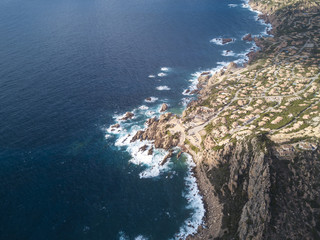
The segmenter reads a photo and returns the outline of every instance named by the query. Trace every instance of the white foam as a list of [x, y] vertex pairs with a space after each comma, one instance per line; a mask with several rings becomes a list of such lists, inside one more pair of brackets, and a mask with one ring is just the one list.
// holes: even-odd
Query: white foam
[[122, 231], [121, 230], [118, 234], [119, 236], [119, 240], [129, 240], [129, 237]]
[[149, 239], [141, 235], [140, 235], [136, 237], [135, 236], [135, 240], [147, 240]]
[[[217, 72], [221, 70], [221, 69], [229, 64], [229, 62], [217, 62], [218, 66], [214, 68], [205, 70], [203, 71], [199, 71], [192, 74], [191, 73], [192, 78], [188, 81], [192, 83], [191, 84], [188, 89], [185, 89], [182, 94], [185, 95], [192, 95], [191, 93], [192, 91], [197, 89], [198, 79], [203, 72], [210, 72], [212, 75]], [[189, 92], [186, 91], [189, 90]]]
[[235, 56], [235, 53], [233, 51], [229, 50], [223, 50], [222, 55], [223, 56]]
[[[115, 121], [120, 124], [120, 128], [112, 128], [111, 126], [106, 130], [109, 136], [110, 134], [116, 135], [115, 146], [120, 148], [124, 148], [131, 156], [130, 163], [142, 166], [146, 168], [139, 174], [140, 178], [147, 178], [156, 177], [164, 171], [168, 170], [170, 164], [168, 160], [168, 162], [162, 166], [161, 163], [163, 159], [168, 153], [166, 150], [158, 149], [154, 149], [153, 154], [148, 156], [148, 151], [153, 145], [152, 141], [140, 141], [140, 140], [132, 142], [131, 141], [134, 135], [140, 130], [146, 127], [145, 124], [146, 118], [154, 117], [155, 116], [159, 117], [160, 115], [158, 111], [160, 105], [155, 106], [151, 107], [153, 108], [143, 105], [131, 111], [136, 115], [136, 121], [124, 122], [120, 121], [121, 116], [117, 115], [114, 116]], [[147, 150], [145, 151], [139, 150], [145, 145], [147, 145]]]
[[161, 70], [163, 72], [168, 72], [169, 70], [169, 68], [167, 67], [162, 67]]
[[[130, 238], [122, 231], [121, 230], [118, 234], [119, 236], [119, 240], [130, 240]], [[138, 235], [138, 236], [133, 239], [136, 240], [148, 240], [148, 238], [147, 238], [142, 235]]]
[[171, 90], [168, 86], [164, 85], [165, 86], [159, 86], [155, 88], [160, 91], [167, 90]]
[[230, 62], [221, 61], [216, 63], [219, 65], [215, 68], [210, 71], [214, 70], [212, 71], [216, 72], [222, 69], [222, 68], [227, 66]]
[[229, 4], [227, 5], [231, 8], [237, 7], [239, 5], [237, 4]]
[[151, 78], [155, 78], [155, 75], [150, 75], [147, 77]]
[[271, 34], [268, 34], [268, 30], [269, 32], [272, 28], [272, 25], [271, 24], [267, 24], [263, 19], [259, 19], [259, 15], [263, 13], [257, 10], [252, 9], [250, 5], [249, 4], [249, 0], [243, 0], [244, 3], [242, 5], [243, 8], [246, 8], [250, 10], [250, 11], [255, 13], [256, 15], [254, 16], [255, 20], [260, 22], [260, 24], [266, 26], [265, 30], [262, 33], [263, 35], [272, 36]]
[[146, 111], [145, 115], [149, 117], [154, 117], [156, 113], [155, 111]]
[[111, 138], [112, 135], [109, 134], [105, 134], [105, 138], [107, 139]]
[[179, 228], [179, 233], [175, 235], [175, 239], [186, 239], [190, 235], [194, 235], [197, 231], [198, 227], [204, 223], [203, 218], [204, 220], [205, 211], [204, 204], [197, 185], [196, 179], [192, 171], [195, 166], [195, 164], [192, 159], [191, 155], [183, 153], [187, 156], [188, 172], [185, 178], [186, 186], [186, 191], [182, 194], [187, 200], [188, 204], [186, 209], [192, 209], [193, 211], [192, 216], [185, 220], [184, 224]]
[[[139, 174], [140, 178], [150, 178], [159, 176], [162, 171], [168, 170], [169, 160], [165, 165], [161, 166], [162, 161], [168, 152], [162, 149], [154, 149], [153, 155], [148, 155], [148, 151], [153, 145], [151, 141], [136, 141], [131, 143], [132, 138], [140, 128], [137, 126], [135, 126], [133, 131], [130, 131], [130, 134], [122, 135], [124, 136], [119, 137], [115, 144], [116, 146], [121, 147], [125, 146], [127, 151], [131, 156], [130, 162], [136, 165], [146, 166], [146, 169]], [[146, 151], [141, 151], [140, 148], [146, 145], [148, 147]]]
[[119, 128], [111, 127], [114, 125], [109, 126], [109, 127], [105, 129], [108, 134], [105, 135], [106, 140], [107, 139], [111, 137], [110, 133], [111, 134], [118, 134], [122, 131], [121, 124]]
[[149, 107], [145, 105], [140, 106], [138, 109], [142, 110], [146, 110], [150, 108]]
[[218, 45], [224, 45], [222, 43], [222, 39], [220, 38], [215, 38], [211, 40], [210, 41], [210, 42], [215, 44]]
[[191, 102], [193, 98], [182, 98], [181, 103], [184, 107], [188, 107], [186, 106], [190, 103], [188, 102]]
[[167, 76], [167, 74], [162, 72], [157, 74], [160, 78], [161, 77]]
[[197, 72], [196, 72], [192, 74], [191, 75], [191, 79], [189, 79], [189, 81], [191, 84], [188, 89], [185, 89], [182, 94], [185, 95], [192, 95], [191, 92], [197, 89], [198, 79], [200, 76], [202, 72], [203, 71], [199, 71]]
[[159, 99], [155, 97], [150, 97], [150, 100], [145, 99], [145, 102], [152, 103], [157, 101]]
[[118, 123], [123, 122], [134, 119], [137, 117], [135, 115], [131, 118], [127, 120], [122, 119], [126, 116], [126, 113], [125, 113], [121, 115], [116, 114], [118, 115], [114, 115], [114, 117]]

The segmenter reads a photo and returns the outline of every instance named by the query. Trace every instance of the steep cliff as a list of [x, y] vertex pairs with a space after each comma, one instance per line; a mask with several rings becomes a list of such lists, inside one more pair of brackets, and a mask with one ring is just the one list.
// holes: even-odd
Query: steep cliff
[[319, 174], [320, 166], [320, 154], [319, 150], [309, 151], [296, 149], [288, 154], [279, 153], [280, 146], [276, 146], [264, 136], [258, 136], [241, 141], [234, 144], [227, 144], [222, 150], [207, 150], [200, 163], [205, 170], [206, 175], [214, 188], [214, 192], [222, 206], [222, 223], [217, 239], [318, 239], [320, 231], [319, 218], [320, 202], [317, 197], [320, 193], [320, 178]]

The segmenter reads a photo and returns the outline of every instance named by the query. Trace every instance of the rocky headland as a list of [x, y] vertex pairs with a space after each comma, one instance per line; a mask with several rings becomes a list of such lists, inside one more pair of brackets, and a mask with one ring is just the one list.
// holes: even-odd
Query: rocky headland
[[271, 1], [250, 0], [250, 6], [264, 14], [259, 17], [272, 24], [271, 37], [254, 38], [248, 34], [244, 40], [254, 40], [261, 50], [249, 54], [250, 59], [244, 68], [232, 63], [215, 73], [204, 72], [198, 79], [198, 99], [190, 103], [181, 116], [165, 113], [158, 119], [149, 119], [145, 130], [137, 132], [131, 141], [152, 140], [155, 147], [169, 150], [169, 154], [163, 159], [164, 164], [173, 155], [172, 148], [178, 146], [184, 151], [192, 155], [196, 165], [194, 170], [206, 209], [205, 224], [200, 226], [196, 235], [187, 237], [192, 239], [320, 239], [320, 81], [320, 4], [310, 0], [297, 0]]

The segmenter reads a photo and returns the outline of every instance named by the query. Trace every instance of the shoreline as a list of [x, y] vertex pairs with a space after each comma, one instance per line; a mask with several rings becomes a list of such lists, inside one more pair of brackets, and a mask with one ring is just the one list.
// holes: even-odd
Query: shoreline
[[[222, 224], [223, 211], [223, 207], [219, 201], [218, 196], [215, 196], [213, 187], [206, 175], [204, 171], [203, 166], [201, 163], [201, 156], [198, 156], [198, 154], [187, 148], [186, 148], [184, 144], [181, 148], [185, 149], [187, 153], [191, 155], [193, 160], [196, 165], [192, 170], [197, 181], [197, 185], [201, 196], [202, 196], [203, 203], [205, 210], [205, 214], [202, 225], [198, 226], [198, 230], [195, 234], [187, 236], [186, 240], [209, 239], [213, 239], [218, 237], [223, 234], [220, 233]], [[270, 35], [273, 29], [273, 25], [269, 21], [265, 13], [255, 9], [250, 5], [252, 0], [244, 0], [244, 4], [248, 4], [248, 10], [257, 14], [255, 21], [262, 21], [266, 25], [265, 32]], [[249, 47], [248, 53], [244, 54], [244, 58], [240, 58], [234, 61], [228, 62], [227, 66], [233, 62], [238, 61], [243, 61], [243, 66], [237, 68], [244, 68], [254, 59], [256, 55], [262, 49], [256, 50], [252, 50]], [[226, 68], [226, 66], [217, 67], [215, 71], [210, 73], [213, 75], [217, 73]], [[196, 90], [198, 91], [202, 88], [200, 83], [197, 78]], [[260, 48], [256, 40], [260, 38], [255, 37], [253, 41], [256, 46]], [[185, 110], [189, 107], [187, 106]]]
[[[251, 11], [262, 12], [257, 20], [271, 23], [273, 36], [254, 38], [259, 50], [248, 54], [248, 63], [239, 68], [233, 61], [227, 67], [215, 72], [202, 72], [197, 80], [197, 99], [189, 103], [181, 116], [169, 114], [151, 124], [136, 137], [141, 140], [147, 139], [163, 143], [157, 146], [167, 149], [177, 146], [191, 155], [196, 167], [192, 170], [197, 180], [197, 186], [202, 196], [202, 203], [206, 210], [203, 220], [203, 224], [198, 226], [197, 234], [190, 234], [186, 239], [211, 239], [215, 238], [232, 239], [261, 239], [278, 236], [285, 238], [289, 236], [308, 235], [316, 226], [310, 219], [317, 216], [313, 207], [309, 208], [304, 205], [305, 200], [314, 202], [314, 196], [309, 193], [318, 189], [306, 190], [305, 186], [296, 186], [281, 180], [294, 176], [297, 185], [302, 178], [309, 185], [317, 179], [317, 174], [305, 175], [304, 169], [297, 168], [295, 159], [302, 157], [302, 161], [297, 162], [307, 168], [316, 165], [320, 154], [319, 139], [320, 117], [319, 119], [320, 99], [319, 91], [320, 75], [318, 68], [320, 53], [317, 42], [319, 35], [315, 27], [320, 20], [317, 14], [320, 4], [310, 9], [310, 13], [304, 14], [304, 5], [299, 5], [295, 14], [288, 14], [297, 7], [289, 5], [283, 11], [281, 4], [278, 10], [267, 4], [250, 0]], [[296, 22], [302, 26], [308, 24], [310, 30], [302, 33], [297, 32]], [[302, 214], [303, 220], [296, 219], [291, 213]], [[301, 191], [306, 195], [301, 199], [295, 199]], [[279, 19], [288, 19], [288, 24], [280, 24]], [[280, 206], [286, 201], [291, 202], [291, 206]], [[289, 223], [290, 229], [283, 227], [282, 223]], [[282, 215], [277, 215], [273, 212], [281, 212]], [[280, 205], [271, 204], [280, 201]], [[284, 165], [279, 169], [279, 162]]]
[[[223, 216], [222, 211], [223, 207], [219, 202], [218, 196], [215, 196], [212, 185], [206, 175], [205, 171], [199, 161], [200, 157], [191, 150], [187, 149], [185, 145], [179, 145], [180, 149], [189, 154], [196, 165], [189, 170], [193, 178], [195, 178], [197, 190], [198, 190], [201, 197], [202, 205], [204, 208], [204, 215], [200, 224], [191, 224], [188, 218], [182, 225], [178, 233], [173, 237], [177, 239], [186, 239], [190, 240], [197, 239], [208, 239], [210, 236], [215, 238], [219, 236], [222, 224], [222, 218]], [[247, 63], [249, 63], [252, 58], [257, 51], [256, 48], [256, 41], [253, 41], [253, 46], [251, 46], [243, 53], [239, 54], [241, 57], [233, 61], [228, 62], [218, 63], [218, 66], [210, 70], [208, 70], [212, 76], [227, 68], [229, 64], [234, 62], [241, 63], [241, 68], [245, 68]], [[208, 71], [202, 71], [193, 74], [196, 78], [186, 90], [199, 92], [202, 83], [199, 80], [203, 73]], [[195, 232], [186, 234], [180, 230], [186, 227], [191, 227], [193, 229], [197, 230]], [[256, 13], [255, 21], [261, 22], [260, 16], [257, 16], [259, 12], [242, 5], [241, 7], [246, 8], [250, 11]], [[265, 30], [259, 34], [265, 34], [269, 28], [268, 23], [263, 22]], [[183, 112], [189, 107], [189, 102], [186, 107], [185, 106]], [[182, 95], [192, 96], [192, 94], [184, 94]], [[195, 101], [199, 99], [199, 95], [198, 94]], [[248, 1], [243, 1], [243, 5]]]

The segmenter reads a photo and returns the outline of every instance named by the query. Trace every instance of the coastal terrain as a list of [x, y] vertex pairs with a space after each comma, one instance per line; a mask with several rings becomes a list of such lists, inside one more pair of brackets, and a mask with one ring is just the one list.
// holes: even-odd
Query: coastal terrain
[[[177, 157], [183, 152], [191, 154], [196, 164], [194, 171], [205, 204], [206, 212], [203, 226], [199, 227], [196, 235], [187, 237], [190, 239], [320, 239], [320, 126], [320, 30], [320, 3], [312, 0], [297, 1], [291, 0], [283, 1], [271, 0], [267, 1], [251, 0], [249, 3], [252, 8], [261, 12], [260, 18], [272, 25], [271, 35], [263, 37], [254, 37], [249, 34], [244, 37], [244, 41], [254, 41], [260, 50], [248, 53], [249, 60], [243, 68], [232, 62], [217, 72], [203, 72], [198, 80], [198, 91], [197, 100], [191, 102], [181, 116], [166, 112], [158, 118], [148, 119], [146, 129], [138, 131], [131, 141], [151, 140], [156, 148], [162, 148], [170, 151], [161, 164], [165, 164], [174, 153], [173, 148], [177, 146], [181, 149]], [[152, 155], [153, 148], [145, 146], [140, 151], [149, 151]], [[163, 105], [161, 111], [167, 111], [168, 106]], [[132, 117], [129, 112], [126, 117]]]

